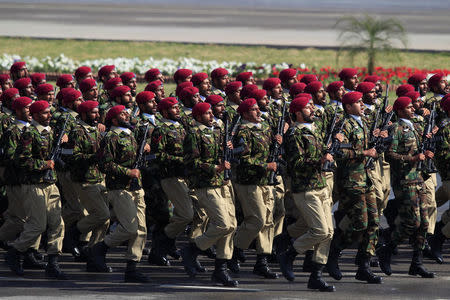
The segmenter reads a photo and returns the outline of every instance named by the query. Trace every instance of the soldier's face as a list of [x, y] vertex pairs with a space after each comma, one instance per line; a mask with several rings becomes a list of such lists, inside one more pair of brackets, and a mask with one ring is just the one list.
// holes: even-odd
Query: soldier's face
[[96, 101], [98, 97], [98, 90], [97, 86], [94, 86], [94, 87], [84, 94], [83, 93], [83, 98], [86, 100], [92, 100]]
[[32, 118], [31, 113], [30, 115], [30, 110], [31, 102], [30, 104], [18, 111], [16, 111], [17, 118], [23, 121], [30, 122], [31, 122]]
[[156, 80], [160, 80], [163, 84], [164, 82], [164, 77], [162, 73], [159, 73], [156, 78]]
[[22, 90], [23, 96], [30, 97], [31, 97], [34, 91], [34, 89], [31, 83], [26, 87], [26, 88]]
[[208, 111], [201, 115], [200, 119], [200, 123], [201, 123], [206, 126], [210, 127], [214, 124], [213, 123], [214, 118], [213, 113], [211, 109], [208, 109]]
[[29, 74], [28, 71], [27, 67], [25, 67], [21, 68], [18, 72], [18, 78], [28, 77]]
[[369, 105], [375, 104], [375, 102], [377, 94], [375, 88], [369, 92], [365, 94], [364, 93], [363, 99], [366, 104], [371, 104]]
[[175, 105], [168, 109], [167, 111], [168, 115], [168, 119], [175, 120], [179, 120], [180, 116], [180, 109], [178, 104], [175, 104]]
[[363, 116], [364, 114], [364, 104], [362, 98], [355, 103], [353, 103], [350, 105], [347, 104], [347, 112], [350, 114], [358, 116]]
[[267, 107], [268, 103], [269, 105], [269, 100], [267, 96], [267, 95], [265, 96], [261, 99], [257, 101], [258, 105], [260, 109], [260, 110], [265, 111]]
[[226, 75], [219, 78], [214, 79], [214, 83], [216, 88], [223, 90], [224, 90], [226, 86], [229, 82], [229, 77], [230, 76]]
[[323, 87], [315, 94], [314, 101], [315, 104], [324, 105], [326, 104], [326, 93]]
[[2, 85], [3, 90], [6, 91], [8, 89], [13, 87], [12, 81], [9, 79]]
[[123, 127], [127, 127], [129, 125], [130, 117], [130, 116], [127, 110], [125, 109], [123, 110], [122, 110], [116, 118], [117, 122], [118, 125]]
[[85, 79], [90, 78], [90, 79], [94, 79], [92, 72], [88, 73], [86, 76], [78, 78], [77, 77], [77, 82], [79, 83]]
[[414, 101], [412, 103], [415, 111], [416, 111], [420, 110], [423, 106], [424, 105], [423, 100], [419, 97]]
[[137, 87], [137, 83], [136, 78], [133, 78], [129, 81], [128, 81], [126, 85], [133, 91], [136, 91]]
[[64, 86], [60, 88], [62, 89], [63, 88], [75, 88], [75, 81], [73, 80], [71, 81]]
[[130, 91], [121, 97], [120, 104], [124, 105], [127, 108], [131, 108], [133, 104], [132, 100], [132, 96]]
[[85, 120], [87, 124], [94, 126], [98, 124], [98, 121], [100, 117], [99, 113], [99, 109], [97, 108], [95, 108], [88, 112], [87, 112], [85, 116], [86, 118]]
[[346, 79], [344, 83], [345, 83], [344, 86], [351, 90], [355, 90], [359, 82], [357, 75], [356, 75], [349, 79]]
[[72, 110], [77, 111], [79, 105], [83, 102], [84, 102], [83, 98], [81, 97], [77, 98], [73, 103], [73, 106]]
[[242, 101], [240, 94], [242, 90], [242, 88], [239, 88], [237, 91], [232, 93], [228, 95], [228, 97], [231, 101], [235, 103], [240, 104]]
[[428, 91], [428, 84], [426, 79], [422, 80], [419, 84], [419, 91], [421, 96], [425, 96]]
[[39, 100], [43, 100], [48, 102], [48, 103], [52, 105], [55, 99], [55, 96], [54, 91], [52, 91], [48, 93], [43, 95], [39, 95]]
[[438, 93], [443, 94], [444, 94], [447, 87], [447, 83], [446, 78], [445, 80], [444, 78], [440, 80], [438, 87]]
[[412, 103], [410, 103], [407, 107], [398, 111], [398, 115], [400, 118], [411, 119], [415, 116], [414, 115], [415, 110]]
[[200, 95], [201, 94], [197, 93], [192, 97], [191, 102], [191, 106], [192, 104], [191, 108], [192, 107], [196, 105], [195, 104], [199, 103], [201, 99], [200, 96]]
[[290, 78], [287, 82], [287, 88], [289, 88], [294, 84], [298, 82], [297, 76], [294, 76]]
[[209, 80], [208, 78], [204, 80], [203, 80], [198, 87], [200, 95], [207, 97], [208, 96], [211, 94], [211, 85]]
[[280, 99], [282, 94], [282, 89], [281, 84], [278, 84], [278, 85], [274, 87], [274, 88], [269, 91], [270, 92], [269, 96], [270, 96], [274, 99]]
[[225, 111], [225, 106], [223, 102], [223, 101], [217, 104], [212, 108], [213, 114], [216, 118], [222, 119], [224, 111]]
[[156, 98], [156, 99], [160, 101], [161, 100], [165, 97], [165, 93], [164, 88], [162, 85], [158, 87], [155, 92]]
[[300, 112], [304, 121], [310, 123], [314, 121], [315, 117], [314, 113], [315, 109], [314, 104], [310, 101]]
[[139, 107], [141, 108], [142, 106], [142, 112], [151, 114], [155, 114], [157, 110], [157, 106], [155, 98], [152, 99], [143, 105]]
[[47, 126], [50, 124], [51, 116], [50, 107], [46, 109], [45, 110], [38, 113], [33, 114], [33, 117], [36, 122], [43, 126]]
[[248, 112], [243, 113], [243, 117], [248, 121], [253, 123], [257, 123], [261, 122], [261, 113], [259, 108], [257, 104], [256, 104], [250, 108]]
[[249, 79], [244, 82], [243, 81], [243, 86], [250, 84], [255, 84], [255, 80], [253, 76], [252, 75]]

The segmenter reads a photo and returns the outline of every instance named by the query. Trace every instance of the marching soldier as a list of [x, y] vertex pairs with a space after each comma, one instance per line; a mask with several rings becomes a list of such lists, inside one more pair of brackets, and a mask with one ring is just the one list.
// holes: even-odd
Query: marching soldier
[[47, 83], [46, 82], [46, 75], [43, 73], [34, 73], [30, 75], [30, 78], [32, 82], [33, 88], [35, 88], [41, 84]]
[[223, 133], [224, 127], [224, 122], [222, 121], [224, 116], [224, 112], [226, 111], [224, 100], [220, 95], [209, 95], [205, 100], [205, 102], [210, 104], [213, 115], [213, 126], [219, 128]]
[[245, 86], [250, 84], [254, 85], [256, 82], [255, 80], [252, 72], [240, 72], [236, 77], [236, 81], [240, 81], [242, 84], [242, 86]]
[[14, 88], [18, 89], [19, 91], [20, 96], [23, 96], [28, 97], [32, 99], [35, 99], [34, 88], [29, 77], [24, 77], [14, 81]]
[[147, 83], [151, 83], [151, 82], [159, 80], [160, 81], [163, 83], [164, 83], [164, 77], [160, 70], [156, 68], [151, 68], [153, 69], [150, 69], [144, 74], [144, 78]]
[[422, 101], [425, 101], [426, 95], [428, 91], [428, 83], [426, 79], [427, 75], [423, 73], [415, 73], [408, 78], [408, 83], [414, 86], [415, 91], [419, 91]]
[[281, 80], [281, 84], [283, 96], [284, 100], [288, 100], [290, 95], [289, 92], [292, 85], [298, 82], [297, 75], [297, 70], [295, 69], [290, 68], [282, 70], [279, 74], [279, 79]]
[[211, 92], [213, 94], [219, 95], [223, 97], [227, 96], [226, 95], [225, 92], [225, 88], [229, 82], [229, 73], [226, 69], [222, 68], [217, 68], [211, 71], [211, 85], [212, 83]]
[[120, 75], [120, 79], [121, 78], [123, 85], [129, 86], [133, 99], [136, 97], [137, 93], [137, 82], [135, 73], [131, 72], [125, 72]]
[[158, 104], [161, 100], [165, 98], [165, 92], [163, 84], [163, 82], [159, 80], [156, 80], [151, 82], [145, 87], [145, 91], [150, 91], [154, 93], [155, 95], [155, 100], [157, 103]]
[[307, 85], [314, 81], [318, 81], [318, 79], [316, 75], [314, 74], [304, 74], [302, 78], [301, 77], [300, 82], [305, 84], [306, 85]]
[[192, 77], [191, 82], [193, 83], [194, 87], [198, 88], [201, 100], [203, 103], [206, 99], [211, 93], [211, 84], [207, 73], [197, 73]]
[[353, 68], [343, 68], [339, 73], [338, 75], [340, 79], [340, 80], [344, 82], [344, 88], [347, 94], [347, 92], [355, 91], [357, 86], [359, 82], [357, 75], [357, 70]]
[[117, 73], [116, 68], [114, 65], [108, 65], [101, 67], [98, 71], [98, 79], [101, 85], [100, 88], [99, 95], [99, 99], [98, 101], [101, 105], [106, 103], [108, 99], [105, 88], [106, 82], [112, 78], [120, 77]]
[[299, 82], [292, 84], [289, 90], [289, 95], [290, 97], [286, 99], [290, 99], [288, 100], [291, 101], [297, 97], [299, 95], [297, 94], [303, 93], [306, 86], [306, 84], [302, 82]]
[[13, 82], [14, 82], [21, 78], [29, 77], [29, 72], [26, 65], [26, 62], [22, 61], [18, 61], [14, 63], [13, 63], [11, 67], [10, 68], [10, 75]]
[[[192, 76], [192, 70], [188, 69], [179, 69], [174, 73], [173, 78], [177, 86], [176, 91], [178, 90], [179, 85], [185, 82], [191, 82]], [[173, 97], [177, 96], [177, 92], [173, 92], [168, 96]], [[180, 90], [184, 87], [186, 87], [187, 86], [183, 86]]]
[[7, 74], [0, 74], [0, 86], [4, 93], [7, 89], [12, 88], [13, 88], [13, 84], [11, 80], [9, 75]]
[[195, 87], [186, 87], [181, 90], [178, 95], [178, 99], [182, 102], [183, 105], [180, 110], [180, 121], [183, 126], [187, 129], [192, 126], [193, 126], [195, 122], [192, 116], [192, 109], [200, 100], [199, 90]]
[[94, 79], [91, 68], [87, 66], [81, 66], [75, 70], [74, 76], [76, 81], [76, 84], [79, 88], [80, 83], [85, 79]]
[[230, 119], [230, 120], [234, 120], [237, 115], [238, 115], [237, 110], [239, 106], [242, 101], [241, 95], [240, 94], [242, 90], [242, 83], [239, 81], [234, 81], [229, 83], [228, 83], [226, 87], [225, 88], [226, 98], [226, 110]]
[[82, 92], [83, 98], [86, 101], [90, 100], [95, 101], [97, 101], [99, 96], [97, 82], [92, 78], [87, 78], [79, 82], [79, 90]]

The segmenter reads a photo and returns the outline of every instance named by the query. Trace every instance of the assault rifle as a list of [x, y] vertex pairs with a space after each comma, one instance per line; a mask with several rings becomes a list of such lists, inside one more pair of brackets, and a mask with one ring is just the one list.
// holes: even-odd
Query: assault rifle
[[[141, 169], [144, 165], [146, 160], [144, 154], [144, 150], [146, 143], [148, 131], [150, 123], [146, 123], [148, 124], [145, 127], [144, 132], [141, 143], [139, 147], [139, 150], [137, 158], [135, 163], [133, 167], [133, 169]], [[130, 185], [130, 191], [135, 191], [140, 189], [142, 187], [139, 185], [139, 181], [138, 178], [132, 178]]]
[[[327, 144], [325, 145], [330, 145], [327, 150], [326, 153], [327, 153], [333, 156], [340, 155], [343, 153], [339, 150], [342, 148], [349, 148], [349, 145], [345, 145], [340, 142], [335, 136], [337, 134], [341, 132], [343, 128], [345, 121], [346, 120], [342, 120], [342, 121], [336, 132], [334, 134], [336, 124], [337, 110], [337, 108], [332, 122], [327, 140]], [[327, 172], [333, 172], [335, 168], [333, 162], [329, 161], [325, 161], [324, 165], [322, 167], [322, 171]]]
[[[389, 136], [386, 138], [379, 136], [378, 137], [374, 137], [374, 141], [371, 148], [374, 147], [378, 154], [384, 153], [387, 149], [392, 141], [393, 137]], [[393, 111], [389, 112], [386, 117], [383, 121], [379, 128], [381, 133], [382, 130], [383, 131], [387, 130], [392, 117], [394, 113]], [[369, 157], [367, 161], [366, 160], [365, 168], [373, 169], [374, 167], [374, 159], [373, 157]]]
[[[230, 162], [232, 157], [232, 153], [231, 149], [229, 149], [227, 144], [231, 139], [230, 140], [229, 123], [228, 116], [229, 116], [227, 111], [226, 110], [223, 114], [224, 129], [225, 137], [224, 135], [223, 147], [223, 151], [224, 155], [223, 159], [224, 163], [225, 161]], [[224, 172], [224, 180], [229, 180], [231, 177], [231, 170], [225, 169]]]
[[[333, 139], [333, 132], [334, 132], [337, 120], [337, 112], [338, 114], [337, 107], [336, 106], [335, 110], [331, 124], [329, 130], [326, 140], [326, 145], [330, 145], [332, 143]], [[334, 168], [332, 162], [326, 161], [322, 167], [322, 171], [327, 172], [332, 172]]]
[[[272, 150], [269, 156], [268, 162], [275, 162], [279, 165], [279, 157], [281, 154], [281, 145], [275, 140], [273, 144], [272, 145]], [[283, 136], [284, 131], [285, 119], [286, 106], [286, 102], [284, 102], [282, 109], [282, 114], [279, 119], [278, 121], [277, 128], [277, 135], [279, 135]], [[269, 175], [269, 185], [275, 185], [279, 183], [276, 179], [276, 173], [278, 172], [272, 171], [271, 171]]]
[[[64, 136], [67, 123], [69, 118], [69, 114], [67, 114], [65, 118], [65, 120], [62, 127], [60, 131], [52, 152], [51, 153], [48, 159], [48, 160], [52, 160], [56, 163], [57, 160], [60, 160], [61, 151], [62, 137]], [[53, 182], [54, 178], [53, 174], [54, 170], [52, 169], [47, 169], [45, 172], [43, 179], [45, 182], [49, 182], [49, 183]]]
[[[434, 136], [428, 138], [427, 136], [430, 132], [432, 135], [432, 131], [435, 126], [436, 120], [436, 102], [433, 102], [431, 111], [426, 125], [423, 134], [422, 142], [419, 148], [418, 154], [424, 154], [428, 150], [434, 153], [436, 146], [436, 141]], [[438, 173], [434, 163], [432, 159], [428, 158], [424, 161], [419, 161], [417, 166], [417, 170], [421, 171], [425, 171], [428, 173]]]

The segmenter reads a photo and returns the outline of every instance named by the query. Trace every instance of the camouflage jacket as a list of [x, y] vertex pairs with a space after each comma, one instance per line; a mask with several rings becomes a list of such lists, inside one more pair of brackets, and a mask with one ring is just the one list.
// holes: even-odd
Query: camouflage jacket
[[311, 131], [305, 124], [299, 123], [294, 123], [294, 126], [289, 129], [285, 136], [285, 160], [287, 163], [288, 169], [288, 173], [292, 180], [292, 191], [296, 193], [324, 188], [326, 185], [326, 180], [324, 174], [321, 170], [322, 166], [320, 161], [325, 150], [321, 135], [316, 132], [316, 127], [313, 123]]
[[10, 125], [15, 121], [15, 116], [11, 113], [5, 112], [0, 115], [0, 137], [4, 134]]
[[51, 179], [48, 181], [44, 181], [44, 177], [47, 169], [45, 169], [46, 163], [50, 156], [53, 149], [54, 138], [52, 130], [50, 126], [45, 127], [33, 120], [30, 125], [24, 131], [17, 146], [14, 158], [15, 164], [20, 167], [20, 172], [23, 172], [23, 176], [21, 179], [21, 183], [26, 184], [55, 183], [57, 179], [55, 170], [51, 170]]
[[411, 128], [404, 120], [400, 119], [390, 127], [390, 134], [393, 139], [392, 143], [389, 149], [386, 153], [386, 160], [391, 164], [391, 175], [393, 186], [396, 184], [400, 184], [405, 181], [416, 181], [420, 182], [423, 181], [421, 174], [417, 169], [418, 162], [412, 161], [414, 156], [418, 153], [418, 149], [421, 142], [421, 133], [422, 129], [418, 123], [412, 123], [414, 128]]
[[447, 119], [442, 120], [440, 124], [440, 132], [436, 135], [443, 139], [438, 143], [437, 148], [435, 155], [436, 166], [443, 181], [447, 181], [450, 180], [450, 118], [445, 118]]
[[[346, 114], [343, 120], [344, 123], [342, 131], [344, 138], [343, 144], [350, 144], [350, 149], [339, 149], [342, 151], [342, 155], [338, 155], [334, 158], [337, 162], [337, 172], [336, 176], [338, 184], [346, 189], [357, 188], [363, 189], [368, 187], [371, 183], [364, 166], [366, 161], [366, 158], [363, 153], [364, 150], [368, 149], [368, 134], [369, 128], [366, 120], [361, 116], [362, 126], [351, 116]], [[337, 124], [338, 128], [341, 124]]]
[[4, 183], [7, 185], [15, 185], [20, 184], [20, 178], [22, 177], [21, 170], [16, 163], [14, 159], [15, 153], [22, 134], [24, 132], [25, 128], [29, 126], [29, 123], [27, 122], [20, 121], [16, 119], [8, 128], [4, 133], [1, 139], [1, 144], [3, 151], [2, 164], [5, 168], [4, 179]]
[[73, 155], [69, 156], [71, 168], [70, 167], [71, 179], [76, 182], [87, 183], [95, 183], [102, 182], [104, 178], [104, 174], [100, 170], [98, 164], [98, 150], [100, 146], [101, 135], [97, 127], [88, 125], [83, 121], [79, 119], [77, 126], [69, 133], [69, 146], [73, 148]]
[[229, 117], [230, 125], [232, 122], [238, 114], [237, 110], [239, 106], [239, 105], [235, 103], [230, 101], [226, 101], [225, 109], [227, 112]]
[[243, 120], [241, 124], [235, 140], [244, 147], [244, 149], [240, 157], [240, 161], [239, 165], [236, 169], [236, 177], [237, 183], [247, 185], [268, 185], [269, 177], [269, 172], [267, 169], [267, 163], [269, 156], [273, 138], [272, 134], [268, 127], [262, 123], [256, 124]]
[[191, 127], [195, 126], [195, 121], [192, 115], [192, 109], [187, 108], [183, 106], [181, 106], [180, 109], [180, 118], [179, 122], [183, 125], [186, 130], [187, 130]]
[[[52, 117], [50, 124], [53, 130], [54, 135], [54, 139], [57, 139], [61, 131], [67, 116], [68, 116], [67, 123], [65, 128], [64, 133], [68, 135], [77, 127], [78, 117], [78, 113], [72, 110], [65, 108], [61, 107]], [[57, 163], [56, 169], [59, 171], [68, 171], [70, 165], [67, 163], [64, 167]], [[61, 156], [61, 159], [66, 163], [70, 161], [70, 156]], [[61, 145], [62, 148], [73, 148], [66, 143]]]
[[442, 120], [446, 118], [446, 112], [441, 109], [440, 102], [442, 98], [444, 95], [435, 94], [431, 97], [426, 99], [424, 105], [424, 107], [430, 110], [431, 112], [433, 103], [436, 103], [435, 108], [436, 106], [436, 124], [439, 124], [441, 121]]
[[120, 190], [129, 188], [132, 179], [127, 175], [128, 169], [133, 169], [136, 159], [138, 147], [137, 143], [132, 132], [128, 129], [112, 126], [110, 130], [102, 140], [100, 144], [100, 148], [98, 156], [100, 169], [106, 176], [106, 187], [110, 190]]
[[161, 126], [155, 129], [152, 134], [151, 150], [153, 155], [155, 153], [155, 163], [159, 168], [161, 179], [173, 177], [184, 177], [183, 150], [183, 144], [186, 133], [185, 129], [181, 123], [162, 118], [161, 122]]
[[226, 95], [227, 94], [223, 91], [213, 86], [211, 86], [211, 95], [219, 95], [224, 98]]
[[184, 161], [186, 172], [186, 178], [190, 189], [212, 187], [221, 187], [224, 183], [224, 172], [216, 173], [215, 168], [222, 161], [223, 151], [223, 142], [221, 136], [220, 128], [208, 127], [198, 122], [196, 122], [194, 126], [187, 132], [184, 142]]
[[345, 114], [341, 103], [335, 102], [331, 102], [331, 103], [324, 106], [324, 111], [321, 118], [316, 117], [315, 122], [317, 126], [317, 134], [321, 135], [324, 141], [327, 139], [333, 118], [336, 111], [337, 109], [337, 113], [336, 124], [337, 124], [343, 120]]

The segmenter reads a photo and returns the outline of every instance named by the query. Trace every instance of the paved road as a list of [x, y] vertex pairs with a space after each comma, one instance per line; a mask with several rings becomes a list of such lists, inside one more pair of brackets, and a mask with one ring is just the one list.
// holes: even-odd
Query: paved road
[[[286, 5], [276, 9], [272, 7], [268, 8], [243, 7], [209, 8], [183, 4], [156, 4], [143, 5], [140, 1], [133, 1], [127, 6], [116, 1], [112, 4], [67, 3], [40, 4], [6, 3], [0, 0], [0, 35], [9, 36], [23, 36], [57, 38], [76, 38], [126, 40], [167, 41], [209, 43], [254, 44], [293, 46], [309, 46], [332, 47], [337, 46], [337, 33], [333, 27], [337, 19], [344, 14], [359, 14], [363, 12], [359, 6], [347, 4], [341, 9], [334, 7], [307, 5], [303, 7], [296, 6], [288, 10]], [[410, 49], [450, 50], [450, 20], [448, 16], [450, 6], [443, 4], [439, 9], [436, 3], [430, 10], [417, 5], [408, 8], [407, 3], [402, 10], [398, 5], [391, 8], [385, 4], [378, 7], [368, 7], [372, 13], [389, 17], [395, 16], [404, 23], [409, 33]]]

